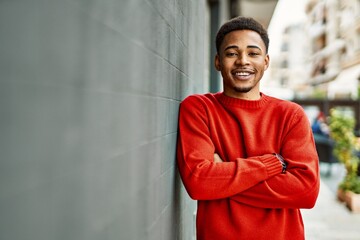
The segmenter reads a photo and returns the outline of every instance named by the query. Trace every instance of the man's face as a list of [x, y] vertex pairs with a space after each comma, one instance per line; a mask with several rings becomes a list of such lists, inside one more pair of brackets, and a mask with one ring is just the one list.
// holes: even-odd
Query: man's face
[[238, 30], [230, 32], [226, 35], [220, 47], [219, 53], [215, 56], [215, 66], [218, 71], [220, 71], [223, 78], [224, 92], [227, 96], [253, 100], [259, 99], [260, 97], [259, 82], [268, 66], [269, 62], [269, 57], [266, 51], [265, 45], [259, 34], [257, 32], [249, 30]]

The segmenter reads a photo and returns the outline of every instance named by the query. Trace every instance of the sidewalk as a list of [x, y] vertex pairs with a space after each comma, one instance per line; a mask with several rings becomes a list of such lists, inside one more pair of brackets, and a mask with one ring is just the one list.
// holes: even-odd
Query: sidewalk
[[[316, 205], [313, 209], [305, 209], [301, 210], [303, 216], [306, 235], [306, 240], [360, 240], [360, 214], [355, 214], [350, 212], [345, 205], [340, 202], [336, 199], [335, 185], [336, 181], [323, 177], [321, 181], [320, 192]], [[336, 174], [333, 178], [337, 178]]]

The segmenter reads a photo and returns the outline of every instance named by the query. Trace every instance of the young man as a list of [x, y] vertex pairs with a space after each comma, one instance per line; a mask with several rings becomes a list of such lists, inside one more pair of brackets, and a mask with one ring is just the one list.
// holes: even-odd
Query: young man
[[179, 118], [179, 131], [177, 153], [178, 167], [184, 184], [190, 196], [198, 201], [197, 218], [197, 240], [237, 240], [241, 239], [270, 240], [304, 240], [304, 228], [299, 208], [312, 208], [317, 198], [319, 189], [319, 180], [318, 159], [308, 118], [301, 107], [291, 102], [277, 99], [261, 93], [259, 89], [260, 81], [269, 64], [268, 48], [269, 40], [266, 30], [257, 22], [251, 18], [238, 17], [224, 24], [220, 29], [216, 38], [217, 54], [215, 58], [215, 67], [222, 74], [224, 91], [220, 93], [188, 96], [181, 104]]

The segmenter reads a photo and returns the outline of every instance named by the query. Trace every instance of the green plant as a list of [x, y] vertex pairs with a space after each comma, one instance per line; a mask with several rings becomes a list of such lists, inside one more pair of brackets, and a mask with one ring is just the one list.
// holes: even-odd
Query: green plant
[[357, 171], [359, 163], [359, 158], [355, 155], [354, 151], [359, 150], [359, 144], [356, 137], [354, 133], [355, 120], [351, 117], [346, 116], [339, 111], [335, 109], [330, 109], [330, 125], [329, 123], [331, 137], [335, 140], [336, 143], [334, 147], [334, 154], [344, 165], [346, 169], [346, 175], [341, 183], [340, 182], [339, 188], [346, 191], [347, 190], [352, 191], [356, 193], [360, 193], [360, 180], [357, 175]]
[[339, 184], [339, 188], [345, 191], [348, 190], [349, 190], [355, 193], [360, 194], [360, 182], [358, 177], [356, 176], [358, 175], [347, 175], [343, 178], [345, 179]]

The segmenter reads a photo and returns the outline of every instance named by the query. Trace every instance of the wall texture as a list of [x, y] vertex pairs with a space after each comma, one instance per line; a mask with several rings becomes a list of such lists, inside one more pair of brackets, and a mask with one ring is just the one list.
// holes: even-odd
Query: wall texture
[[206, 1], [179, 0], [19, 0], [0, 1], [0, 240], [89, 240], [122, 239], [127, 240], [150, 239], [158, 240], [191, 239], [194, 235], [194, 215], [195, 204], [187, 195], [178, 176], [175, 161], [178, 107], [180, 100], [191, 93], [207, 91], [203, 87], [205, 40], [205, 21]]

